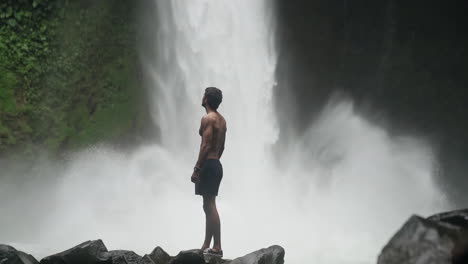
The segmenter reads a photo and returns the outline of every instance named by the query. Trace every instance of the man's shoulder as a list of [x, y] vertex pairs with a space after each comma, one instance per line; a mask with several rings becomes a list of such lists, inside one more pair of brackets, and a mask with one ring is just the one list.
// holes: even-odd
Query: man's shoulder
[[223, 115], [219, 114], [219, 118], [224, 125], [225, 126], [226, 126], [226, 122], [227, 123]]
[[206, 120], [215, 121], [222, 119], [220, 120], [224, 120], [224, 117], [220, 114], [215, 112], [211, 112], [206, 114], [202, 117], [202, 120]]
[[216, 117], [213, 116], [209, 114], [205, 114], [202, 118], [201, 120], [202, 124], [206, 125], [213, 124], [215, 121], [216, 123]]

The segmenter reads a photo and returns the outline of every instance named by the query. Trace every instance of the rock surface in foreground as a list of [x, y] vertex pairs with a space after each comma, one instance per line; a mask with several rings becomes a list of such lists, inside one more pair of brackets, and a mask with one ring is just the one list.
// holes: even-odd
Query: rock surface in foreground
[[83, 264], [87, 263], [92, 264], [112, 264], [112, 258], [103, 242], [99, 239], [100, 240], [88, 241], [84, 242], [72, 248], [62, 252], [44, 258], [39, 262], [42, 264]]
[[[215, 258], [208, 259], [203, 255], [202, 251], [198, 249], [182, 251], [176, 256], [172, 257], [161, 248], [157, 247], [149, 254], [141, 256], [132, 251], [124, 250], [114, 250], [108, 251], [102, 240], [98, 239], [99, 240], [87, 241], [65, 251], [43, 258], [39, 264], [203, 264], [207, 263], [212, 264], [283, 264], [285, 252], [283, 248], [279, 246], [273, 246], [256, 251], [242, 257], [230, 260]], [[38, 264], [37, 260], [32, 256], [22, 252], [18, 251], [12, 247], [5, 245], [0, 245], [0, 264]]]
[[285, 251], [282, 247], [275, 245], [267, 248], [256, 251], [249, 254], [243, 257], [237, 258], [228, 263], [231, 264], [252, 264], [250, 263], [261, 264], [265, 263], [272, 264], [283, 264], [284, 262]]
[[1, 245], [0, 243], [0, 264], [38, 264], [39, 262], [32, 256], [21, 251], [19, 251], [12, 247], [7, 245]]
[[114, 264], [153, 264], [152, 260], [148, 258], [144, 258], [132, 251], [124, 250], [112, 250], [114, 251], [109, 251], [110, 256], [111, 254], [112, 262]]
[[378, 259], [378, 264], [448, 264], [455, 263], [457, 264], [468, 263], [468, 210], [461, 210], [435, 215], [426, 219], [418, 216], [412, 216], [403, 226], [391, 239], [388, 244], [384, 247]]
[[205, 260], [202, 251], [198, 249], [193, 249], [195, 250], [190, 250], [182, 251], [173, 259], [168, 263], [173, 264], [205, 264]]
[[168, 253], [165, 252], [162, 248], [158, 246], [149, 254], [146, 255], [142, 258], [147, 258], [151, 260], [154, 264], [165, 264], [170, 262], [172, 258], [171, 257]]

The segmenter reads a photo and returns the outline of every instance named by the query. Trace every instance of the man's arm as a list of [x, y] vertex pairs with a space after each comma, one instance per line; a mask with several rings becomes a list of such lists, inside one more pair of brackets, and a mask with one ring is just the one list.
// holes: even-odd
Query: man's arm
[[206, 160], [208, 155], [209, 151], [212, 147], [213, 139], [212, 141], [213, 134], [213, 130], [212, 121], [206, 116], [202, 118], [201, 123], [201, 129], [200, 127], [202, 140], [201, 142], [199, 156], [196, 164], [195, 167], [201, 168], [201, 167]]

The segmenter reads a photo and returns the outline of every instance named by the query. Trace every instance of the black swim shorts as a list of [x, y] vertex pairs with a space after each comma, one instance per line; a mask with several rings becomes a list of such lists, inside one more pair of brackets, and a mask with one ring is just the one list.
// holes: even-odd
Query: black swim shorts
[[223, 169], [221, 164], [218, 159], [207, 159], [204, 163], [200, 171], [200, 182], [195, 184], [195, 194], [200, 195], [217, 196], [221, 180], [223, 176]]

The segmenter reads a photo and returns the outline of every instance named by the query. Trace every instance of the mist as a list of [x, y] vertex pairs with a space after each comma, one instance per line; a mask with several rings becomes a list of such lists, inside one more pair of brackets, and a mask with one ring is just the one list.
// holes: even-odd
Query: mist
[[[224, 175], [217, 200], [221, 223], [223, 249], [227, 258], [233, 258], [273, 244], [279, 244], [286, 249], [286, 263], [373, 263], [381, 248], [410, 214], [428, 215], [451, 207], [435, 181], [438, 161], [430, 142], [410, 136], [395, 136], [362, 116], [356, 109], [352, 99], [338, 96], [327, 99], [314, 119], [306, 120], [300, 135], [281, 132], [281, 124], [289, 124], [282, 117], [289, 116], [274, 107], [274, 92], [279, 77], [275, 75], [278, 58], [275, 42], [275, 10], [270, 1], [263, 0], [215, 1], [159, 1], [147, 11], [154, 19], [141, 19], [158, 27], [144, 26], [153, 45], [145, 45], [140, 54], [154, 122], [159, 128], [160, 140], [129, 151], [117, 150], [105, 145], [97, 145], [67, 156], [61, 160], [47, 158], [32, 164], [28, 170], [5, 172], [0, 180], [0, 205], [6, 217], [0, 219], [2, 243], [10, 244], [39, 258], [67, 249], [86, 240], [101, 238], [109, 249], [128, 249], [144, 255], [159, 245], [173, 255], [180, 250], [202, 246], [205, 219], [200, 197], [195, 196], [190, 177], [198, 151], [198, 124], [205, 110], [200, 106], [204, 87], [214, 85], [223, 90], [224, 100], [219, 110], [226, 118], [228, 125], [225, 154], [222, 159]], [[289, 144], [277, 145], [282, 136]], [[280, 110], [294, 112], [286, 107]]]

